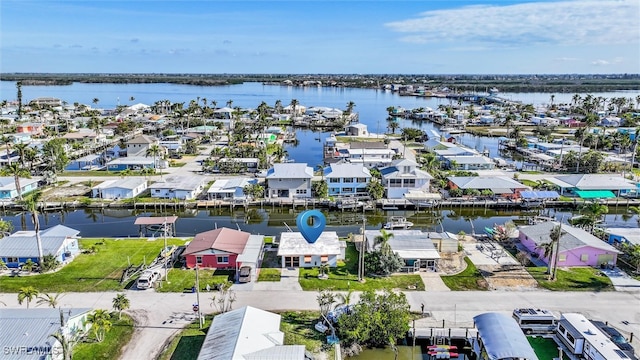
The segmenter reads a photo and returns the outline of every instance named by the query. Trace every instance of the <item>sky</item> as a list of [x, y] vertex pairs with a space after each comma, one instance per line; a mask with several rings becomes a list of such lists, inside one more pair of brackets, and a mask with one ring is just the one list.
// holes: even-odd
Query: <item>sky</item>
[[134, 0], [123, 1], [101, 0], [1, 0], [0, 5], [0, 72], [107, 73], [160, 73], [395, 74], [587, 74], [640, 73], [640, 0], [476, 0], [402, 1], [366, 0], [229, 1], [207, 0], [192, 1]]

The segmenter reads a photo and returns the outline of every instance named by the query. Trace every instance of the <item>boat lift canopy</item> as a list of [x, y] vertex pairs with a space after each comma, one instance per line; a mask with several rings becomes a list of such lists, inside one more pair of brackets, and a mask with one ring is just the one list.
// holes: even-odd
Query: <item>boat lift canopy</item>
[[158, 217], [137, 217], [133, 225], [139, 225], [141, 237], [143, 233], [142, 229], [154, 232], [158, 231], [158, 226], [162, 231], [162, 227], [166, 227], [167, 234], [172, 236], [176, 236], [175, 222], [176, 222], [179, 216], [162, 216]]
[[555, 191], [521, 191], [520, 194], [521, 198], [525, 200], [542, 200], [553, 199], [557, 199], [561, 196]]

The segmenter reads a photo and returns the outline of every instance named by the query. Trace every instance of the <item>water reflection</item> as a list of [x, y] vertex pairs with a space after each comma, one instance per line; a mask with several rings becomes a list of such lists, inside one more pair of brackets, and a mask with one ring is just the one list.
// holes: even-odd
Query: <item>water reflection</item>
[[[205, 210], [190, 209], [186, 210], [162, 209], [162, 211], [123, 209], [81, 209], [73, 211], [62, 211], [39, 214], [43, 229], [62, 224], [79, 230], [82, 237], [120, 237], [137, 236], [139, 229], [134, 224], [136, 216], [179, 216], [176, 226], [177, 236], [190, 237], [197, 233], [220, 227], [239, 229], [257, 234], [276, 235], [291, 228], [295, 231], [296, 217], [304, 208], [297, 209], [278, 207], [255, 207], [231, 209], [227, 206]], [[461, 231], [468, 233], [482, 232], [484, 228], [511, 221], [517, 224], [526, 224], [530, 217], [540, 215], [566, 220], [579, 213], [575, 210], [551, 209], [527, 210], [477, 208], [447, 208], [419, 210], [368, 211], [364, 214], [356, 212], [322, 210], [327, 219], [326, 231], [336, 231], [341, 237], [361, 232], [363, 216], [366, 220], [366, 229], [380, 229], [390, 216], [402, 216], [414, 223], [414, 228], [426, 231], [447, 231], [455, 234]], [[604, 216], [604, 223], [612, 227], [638, 227], [638, 216], [630, 214], [625, 207], [611, 207], [609, 213]], [[0, 213], [1, 218], [12, 223], [15, 229], [32, 230], [33, 226], [27, 213]]]

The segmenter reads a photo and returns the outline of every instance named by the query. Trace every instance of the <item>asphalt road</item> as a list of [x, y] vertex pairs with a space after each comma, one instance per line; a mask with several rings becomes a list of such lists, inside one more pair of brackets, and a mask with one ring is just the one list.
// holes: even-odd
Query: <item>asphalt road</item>
[[[467, 292], [406, 292], [412, 310], [419, 311], [421, 304], [425, 304], [425, 311], [432, 315], [417, 326], [441, 325], [444, 319], [446, 327], [472, 326], [472, 317], [483, 312], [495, 311], [509, 313], [515, 308], [523, 307], [544, 308], [558, 312], [579, 312], [592, 319], [607, 321], [627, 335], [633, 332], [635, 334], [634, 345], [638, 347], [638, 336], [640, 336], [640, 292], [554, 292], [537, 290], [520, 292], [511, 291]], [[185, 325], [193, 319], [192, 304], [196, 303], [196, 294], [166, 293], [156, 293], [152, 290], [142, 291], [131, 290], [126, 292], [132, 306], [128, 312], [137, 319], [138, 327], [132, 341], [126, 348], [122, 359], [129, 360], [155, 359], [167, 341]], [[267, 310], [317, 310], [316, 292], [290, 291], [238, 291], [234, 308], [250, 305]], [[61, 307], [86, 307], [110, 309], [115, 292], [100, 292], [98, 293], [68, 293], [61, 299]], [[217, 292], [201, 293], [200, 303], [203, 311], [209, 314], [215, 310], [211, 304], [211, 296]], [[10, 307], [19, 307], [16, 294], [0, 294], [0, 300]]]

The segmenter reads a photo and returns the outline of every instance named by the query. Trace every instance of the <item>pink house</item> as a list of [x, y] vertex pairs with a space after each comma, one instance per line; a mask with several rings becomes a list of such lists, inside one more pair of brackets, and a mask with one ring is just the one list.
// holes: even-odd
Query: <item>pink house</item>
[[41, 123], [21, 123], [16, 126], [16, 132], [19, 133], [29, 133], [33, 135], [40, 135], [44, 134], [44, 132], [45, 124]]
[[[617, 260], [617, 256], [620, 252], [617, 249], [586, 231], [566, 224], [562, 224], [562, 230], [563, 234], [560, 239], [559, 243], [558, 266], [562, 267], [585, 266], [599, 266], [602, 264], [610, 264], [615, 265]], [[530, 226], [521, 226], [519, 229], [519, 240], [530, 252], [535, 253], [548, 264], [549, 259], [544, 257], [544, 251], [540, 246], [552, 241], [549, 235], [552, 229], [560, 223], [550, 221]]]
[[208, 231], [197, 234], [187, 247], [184, 253], [186, 260], [186, 266], [189, 268], [195, 268], [196, 262], [200, 268], [235, 269], [240, 266], [238, 258], [244, 251], [250, 237], [249, 233], [227, 228], [221, 228], [214, 230]]

